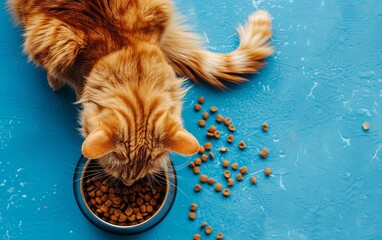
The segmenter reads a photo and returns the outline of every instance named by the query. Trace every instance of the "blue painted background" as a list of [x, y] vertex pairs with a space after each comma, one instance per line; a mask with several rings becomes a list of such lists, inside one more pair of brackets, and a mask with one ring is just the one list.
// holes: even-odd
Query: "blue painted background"
[[[20, 29], [12, 25], [3, 0], [0, 6], [0, 58], [0, 239], [192, 239], [193, 234], [199, 232], [199, 224], [205, 220], [215, 229], [211, 236], [201, 235], [205, 239], [214, 239], [217, 232], [222, 231], [227, 239], [380, 239], [382, 231], [382, 100], [382, 0], [232, 0], [220, 1], [212, 0], [196, 1], [176, 0], [177, 6], [195, 28], [206, 39], [206, 48], [219, 52], [231, 52], [238, 44], [235, 27], [246, 20], [247, 16], [257, 9], [265, 9], [273, 15], [274, 35], [272, 39], [276, 51], [259, 75], [250, 77], [250, 82], [223, 92], [201, 85], [195, 85], [186, 96], [184, 111], [185, 126], [203, 143], [205, 139], [204, 132], [197, 127], [196, 121], [202, 114], [193, 112], [193, 106], [200, 94], [206, 97], [205, 108], [216, 104], [223, 116], [230, 116], [237, 128], [236, 139], [246, 141], [248, 148], [244, 151], [231, 147], [225, 158], [245, 164], [258, 180], [257, 186], [250, 186], [248, 176], [234, 186], [231, 197], [225, 199], [206, 184], [198, 195], [192, 191], [198, 180], [184, 164], [188, 159], [177, 156], [173, 158], [177, 167], [179, 190], [175, 203], [169, 214], [158, 226], [143, 234], [125, 237], [107, 233], [93, 226], [80, 212], [73, 196], [72, 181], [74, 169], [80, 156], [81, 138], [76, 130], [77, 111], [73, 93], [68, 88], [54, 94], [47, 85], [45, 73], [28, 62], [21, 48], [22, 41]], [[223, 157], [215, 149], [226, 144], [223, 131], [223, 140], [214, 141], [216, 159], [200, 167], [202, 172], [223, 182], [221, 163]], [[199, 203], [196, 221], [192, 222], [187, 219], [190, 202]], [[261, 160], [256, 153], [264, 146], [271, 150], [267, 160]], [[264, 134], [259, 127], [264, 120], [270, 124], [270, 131]], [[262, 171], [266, 167], [271, 167], [274, 174], [269, 178], [265, 178]], [[364, 121], [370, 122], [370, 131], [364, 132], [361, 126]]]

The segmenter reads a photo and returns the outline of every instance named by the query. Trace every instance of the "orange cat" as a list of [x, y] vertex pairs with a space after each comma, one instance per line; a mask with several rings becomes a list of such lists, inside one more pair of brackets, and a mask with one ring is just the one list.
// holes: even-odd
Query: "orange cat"
[[199, 145], [196, 139], [182, 127], [181, 113], [182, 99], [186, 90], [182, 87], [183, 75], [193, 79], [200, 78], [218, 88], [224, 88], [223, 80], [237, 84], [246, 80], [238, 74], [254, 73], [265, 63], [260, 61], [270, 55], [273, 51], [268, 41], [272, 34], [270, 16], [265, 11], [258, 11], [249, 17], [247, 24], [238, 28], [240, 44], [236, 50], [227, 54], [212, 53], [204, 50], [198, 37], [189, 31], [187, 27], [181, 23], [181, 18], [176, 14], [170, 0], [52, 0], [48, 1], [34, 0], [8, 0], [14, 15], [24, 28], [24, 49], [30, 59], [47, 71], [48, 82], [53, 90], [59, 90], [64, 83], [70, 84], [75, 90], [82, 107], [80, 119], [82, 126], [82, 135], [86, 138], [82, 146], [83, 156], [97, 160], [110, 175], [120, 178], [127, 186], [148, 174], [158, 172], [168, 164], [168, 150], [186, 155], [196, 153]]

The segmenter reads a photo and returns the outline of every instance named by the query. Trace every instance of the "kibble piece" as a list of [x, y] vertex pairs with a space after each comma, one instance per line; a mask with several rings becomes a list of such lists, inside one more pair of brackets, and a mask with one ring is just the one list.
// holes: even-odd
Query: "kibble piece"
[[138, 198], [136, 202], [138, 205], [139, 206], [143, 204], [144, 202], [145, 201], [141, 198]]
[[194, 220], [196, 217], [196, 213], [194, 212], [190, 212], [188, 216], [188, 217], [190, 220]]
[[227, 181], [227, 185], [230, 187], [234, 185], [234, 179], [233, 178], [229, 178]]
[[128, 220], [131, 222], [132, 222], [136, 220], [136, 216], [137, 215], [133, 214], [129, 217], [128, 216]]
[[265, 121], [262, 125], [262, 128], [264, 132], [267, 132], [268, 130], [268, 125]]
[[127, 216], [123, 214], [122, 213], [119, 217], [118, 221], [121, 222], [126, 222], [127, 218]]
[[201, 158], [196, 158], [194, 161], [194, 165], [196, 166], [200, 166], [202, 162]]
[[214, 137], [217, 139], [221, 138], [220, 137], [220, 131], [215, 131], [214, 133]]
[[149, 213], [153, 212], [153, 207], [154, 206], [150, 205], [146, 207], [147, 212]]
[[198, 154], [199, 152], [199, 154], [203, 154], [205, 151], [205, 150], [204, 146], [199, 146]]
[[224, 124], [228, 127], [230, 125], [231, 121], [232, 120], [228, 117], [224, 119]]
[[206, 126], [206, 121], [203, 119], [202, 119], [198, 121], [198, 126], [202, 128]]
[[256, 184], [257, 180], [253, 175], [251, 178], [251, 182], [253, 185]]
[[222, 193], [224, 195], [222, 196], [228, 197], [230, 194], [230, 190], [228, 189], [224, 189]]
[[214, 155], [213, 152], [209, 152], [209, 157], [210, 159], [214, 159]]
[[190, 211], [195, 212], [197, 210], [198, 206], [197, 204], [193, 203], [190, 205]]
[[200, 179], [199, 179], [201, 183], [206, 183], [208, 179], [208, 176], [203, 174], [201, 174]]
[[196, 111], [200, 111], [202, 107], [200, 104], [195, 104], [194, 107], [195, 112]]
[[243, 177], [241, 173], [239, 173], [236, 175], [236, 179], [239, 181], [242, 181], [243, 179]]
[[207, 222], [203, 222], [200, 226], [201, 230], [202, 229], [206, 226], [207, 226]]
[[232, 143], [234, 140], [234, 136], [231, 134], [229, 134], [227, 138], [227, 142], [230, 143]]
[[193, 162], [191, 162], [187, 165], [191, 168], [194, 168], [195, 167], [195, 163]]
[[216, 192], [220, 192], [222, 189], [222, 184], [218, 183], [215, 185], [215, 190]]
[[208, 132], [207, 131], [206, 135], [209, 139], [210, 138], [214, 137], [214, 133]]
[[209, 116], [208, 112], [203, 112], [202, 117], [204, 120], [207, 120]]
[[225, 168], [227, 168], [228, 167], [230, 162], [227, 160], [223, 160], [222, 162], [222, 166]]
[[194, 188], [195, 193], [196, 192], [199, 192], [202, 188], [200, 184], [196, 184]]
[[205, 230], [205, 232], [207, 235], [211, 234], [213, 229], [212, 228], [211, 226], [207, 226]]
[[194, 234], [193, 239], [194, 240], [201, 240], [201, 235], [199, 234]]
[[215, 126], [213, 125], [212, 125], [208, 128], [208, 132], [213, 133], [217, 130]]
[[268, 149], [267, 148], [263, 148], [263, 149], [259, 154], [261, 158], [265, 159], [267, 157], [268, 153]]
[[200, 104], [203, 104], [205, 99], [204, 100], [204, 96], [200, 96], [198, 100], [199, 105]]
[[368, 122], [364, 122], [363, 125], [362, 125], [364, 130], [367, 131], [369, 130], [369, 123]]
[[245, 174], [249, 171], [248, 170], [246, 166], [242, 166], [239, 170], [241, 174]]
[[246, 148], [246, 145], [244, 141], [240, 141], [239, 144], [239, 149], [243, 149], [242, 150]]
[[214, 178], [209, 178], [207, 181], [207, 182], [209, 185], [213, 185], [214, 183]]
[[204, 145], [205, 150], [211, 150], [212, 148], [212, 143], [210, 142], [206, 142]]
[[230, 171], [226, 170], [226, 172], [225, 170], [223, 174], [226, 179], [229, 179], [231, 174]]
[[200, 157], [203, 162], [206, 162], [208, 160], [208, 156], [206, 154], [202, 154], [201, 157]]
[[216, 235], [216, 240], [222, 240], [224, 238], [224, 234], [220, 232]]
[[140, 212], [143, 213], [147, 212], [147, 210], [146, 205], [141, 205], [140, 208]]
[[231, 124], [231, 125], [228, 126], [229, 131], [233, 132], [237, 130], [236, 129], [235, 126]]
[[127, 207], [129, 208], [126, 208], [125, 213], [128, 217], [129, 216], [133, 214], [133, 209], [131, 207]]
[[272, 172], [273, 171], [269, 168], [266, 168], [265, 170], [265, 174], [266, 176], [270, 176]]
[[217, 121], [215, 122], [221, 123], [223, 120], [224, 119], [222, 115], [220, 114], [218, 114], [215, 120]]
[[228, 148], [226, 147], [223, 147], [219, 148], [219, 151], [223, 153], [227, 152], [228, 150]]
[[200, 173], [200, 168], [196, 166], [193, 168], [193, 171], [196, 176], [197, 175]]
[[219, 109], [215, 106], [213, 106], [210, 108], [210, 112], [213, 113], [217, 112], [218, 110]]
[[233, 170], [237, 170], [238, 168], [238, 163], [236, 162], [232, 164], [231, 167]]

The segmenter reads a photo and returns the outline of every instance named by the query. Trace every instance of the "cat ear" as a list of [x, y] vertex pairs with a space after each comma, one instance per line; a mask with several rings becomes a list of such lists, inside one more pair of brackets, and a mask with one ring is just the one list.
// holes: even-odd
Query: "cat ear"
[[104, 155], [113, 151], [114, 149], [114, 145], [111, 139], [101, 127], [99, 127], [91, 132], [86, 138], [82, 145], [82, 154], [86, 157], [90, 159], [93, 159], [98, 158]]
[[166, 144], [169, 150], [183, 155], [191, 155], [197, 153], [199, 149], [199, 144], [197, 140], [194, 136], [184, 129], [180, 128], [179, 130], [175, 132], [172, 136], [169, 136], [166, 142]]

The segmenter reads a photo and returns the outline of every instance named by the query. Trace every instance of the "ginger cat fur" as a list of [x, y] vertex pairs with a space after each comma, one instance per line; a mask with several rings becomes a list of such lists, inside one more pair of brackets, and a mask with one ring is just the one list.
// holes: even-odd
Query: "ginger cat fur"
[[47, 1], [35, 0], [8, 0], [8, 4], [18, 22], [24, 29], [24, 50], [31, 60], [46, 70], [48, 83], [53, 90], [59, 90], [64, 83], [72, 86], [82, 107], [80, 114], [81, 132], [85, 139], [82, 146], [83, 155], [92, 159], [97, 159], [105, 171], [129, 186], [136, 180], [163, 170], [169, 162], [169, 151], [187, 155], [197, 153], [199, 146], [197, 139], [183, 128], [181, 116], [182, 100], [186, 92], [182, 86], [185, 76], [193, 80], [201, 79], [217, 88], [225, 88], [224, 81], [240, 83], [246, 80], [240, 74], [255, 73], [264, 64], [262, 60], [272, 54], [273, 50], [269, 42], [272, 32], [270, 15], [264, 11], [258, 11], [250, 16], [246, 25], [238, 28], [240, 43], [237, 49], [227, 54], [214, 53], [203, 49], [202, 41], [184, 25], [182, 19], [175, 11], [170, 0], [51, 0]]

